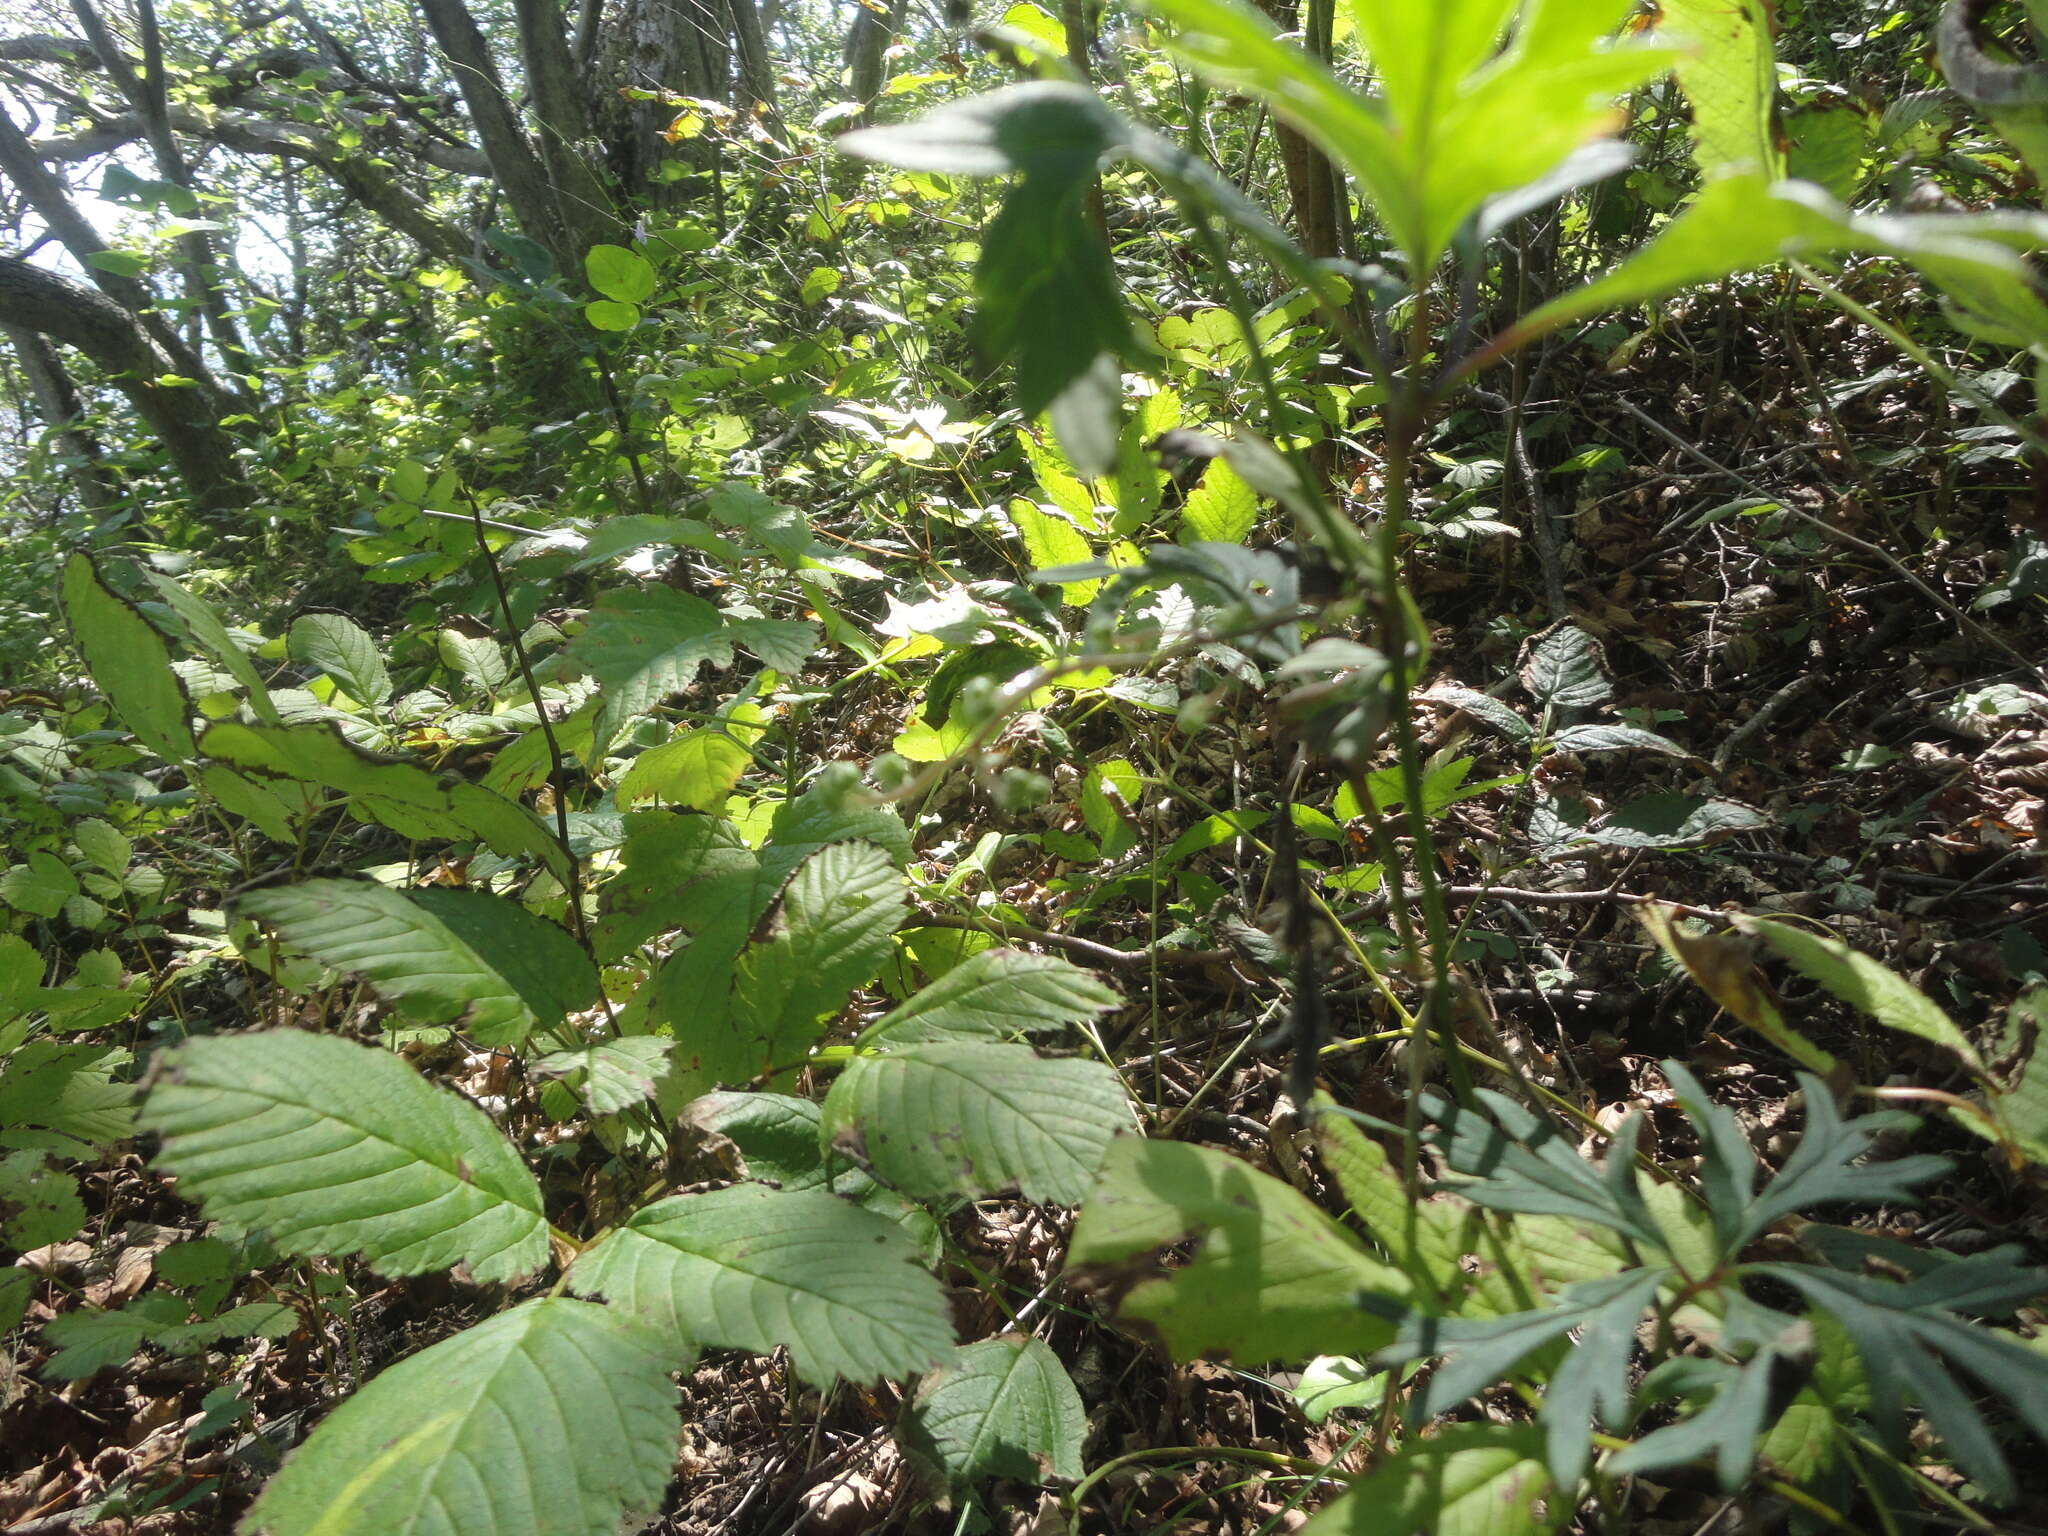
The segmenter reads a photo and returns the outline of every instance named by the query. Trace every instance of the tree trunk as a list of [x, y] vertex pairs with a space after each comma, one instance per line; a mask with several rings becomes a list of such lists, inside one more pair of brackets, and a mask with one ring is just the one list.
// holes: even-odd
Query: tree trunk
[[890, 0], [886, 15], [880, 14], [859, 0], [855, 0], [855, 15], [843, 49], [843, 57], [848, 73], [850, 99], [869, 107], [879, 94], [884, 84], [886, 50], [903, 24], [908, 0]]
[[61, 447], [65, 466], [84, 509], [99, 521], [118, 504], [119, 490], [103, 458], [102, 447], [92, 433], [79, 423], [85, 408], [75, 384], [54, 348], [40, 332], [14, 324], [0, 324], [0, 331], [14, 347], [35, 405], [50, 437]]
[[592, 135], [577, 72], [569, 47], [559, 0], [515, 0], [522, 55], [541, 153], [565, 228], [583, 251], [593, 244], [618, 242], [625, 234], [610, 194], [585, 154]]
[[[1298, 130], [1281, 120], [1272, 125], [1288, 188], [1291, 224], [1304, 251], [1314, 259], [1330, 259], [1349, 256], [1350, 232], [1348, 193], [1342, 177], [1328, 157]], [[1331, 7], [1328, 0], [1309, 0], [1309, 24], [1304, 41], [1309, 51], [1327, 60], [1330, 52]], [[1259, 0], [1260, 7], [1285, 31], [1294, 31], [1301, 21], [1298, 0]]]
[[25, 328], [77, 349], [95, 363], [128, 398], [157, 437], [200, 511], [225, 511], [248, 504], [251, 493], [234, 456], [232, 439], [220, 424], [219, 396], [203, 384], [168, 384], [160, 381], [177, 370], [163, 348], [133, 313], [99, 291], [17, 258], [0, 256], [0, 325]]

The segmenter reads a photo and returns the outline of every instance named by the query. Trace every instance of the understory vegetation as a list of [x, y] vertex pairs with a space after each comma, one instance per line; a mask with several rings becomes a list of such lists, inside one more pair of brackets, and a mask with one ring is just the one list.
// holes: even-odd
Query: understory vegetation
[[812, 0], [23, 0], [0, 28], [0, 295], [7, 466], [0, 516], [0, 1530], [464, 1536], [906, 1531], [1350, 1536], [2035, 1531], [2048, 1504], [2048, 404], [2048, 35], [2039, 0], [1158, 0], [938, 8]]

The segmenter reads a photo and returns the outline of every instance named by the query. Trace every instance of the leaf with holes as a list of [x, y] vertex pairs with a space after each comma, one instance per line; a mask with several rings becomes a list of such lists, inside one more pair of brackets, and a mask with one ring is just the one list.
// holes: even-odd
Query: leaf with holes
[[791, 1192], [746, 1183], [706, 1194], [674, 1197], [644, 1208], [576, 1259], [569, 1280], [578, 1295], [601, 1296], [649, 1321], [663, 1334], [704, 1345], [764, 1352], [786, 1345], [803, 1376], [815, 1383], [912, 1375], [948, 1361], [954, 1353], [949, 1309], [937, 1280], [917, 1264], [913, 1239], [894, 1223], [818, 1190]]
[[855, 1152], [886, 1182], [919, 1199], [955, 1195], [977, 1198], [1017, 1189], [1033, 1202], [1079, 1203], [1112, 1140], [1131, 1120], [1117, 1074], [1098, 1062], [1041, 1059], [1029, 1046], [950, 1042], [917, 1045], [852, 1061], [825, 1100], [823, 1128], [834, 1144]]
[[265, 1232], [284, 1254], [361, 1254], [379, 1274], [404, 1275], [465, 1263], [478, 1281], [510, 1281], [534, 1272], [548, 1257], [548, 1232], [538, 1186], [519, 1154], [480, 1110], [454, 1094], [425, 1082], [404, 1060], [387, 1051], [332, 1037], [284, 1030], [196, 1039], [165, 1054], [166, 1074], [143, 1103], [137, 1123], [164, 1138], [156, 1160], [214, 1220]]
[[677, 1432], [674, 1346], [648, 1336], [614, 1310], [567, 1298], [530, 1300], [389, 1367], [324, 1419], [263, 1490], [243, 1528], [276, 1536], [498, 1536], [517, 1531], [564, 1536], [614, 1536], [626, 1514], [657, 1510], [673, 1465]]

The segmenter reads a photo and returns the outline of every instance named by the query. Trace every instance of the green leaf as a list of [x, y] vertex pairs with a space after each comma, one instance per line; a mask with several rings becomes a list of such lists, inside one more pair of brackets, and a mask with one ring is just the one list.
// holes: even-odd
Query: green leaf
[[739, 530], [787, 564], [792, 564], [809, 551], [814, 541], [807, 518], [798, 510], [766, 495], [755, 486], [739, 481], [726, 481], [712, 488], [705, 499], [705, 508], [719, 524]]
[[1424, 1295], [1449, 1296], [1461, 1289], [1463, 1257], [1475, 1249], [1479, 1236], [1473, 1208], [1438, 1199], [1411, 1200], [1406, 1184], [1390, 1166], [1386, 1152], [1340, 1113], [1327, 1095], [1320, 1095], [1312, 1132], [1322, 1157], [1357, 1219], [1381, 1248], [1414, 1279]]
[[437, 653], [443, 664], [486, 693], [494, 695], [506, 685], [512, 674], [511, 662], [505, 651], [489, 633], [474, 635], [449, 626], [438, 633], [436, 645]]
[[1616, 724], [1591, 723], [1566, 727], [1551, 738], [1554, 750], [1582, 753], [1621, 750], [1646, 750], [1674, 756], [1691, 756], [1688, 750], [1660, 734], [1636, 727]]
[[1583, 836], [1611, 847], [1652, 849], [1686, 847], [1715, 841], [1734, 833], [1759, 830], [1772, 824], [1769, 814], [1725, 798], [1701, 798], [1680, 794], [1657, 794], [1640, 797], [1613, 810]]
[[908, 1411], [905, 1442], [936, 1465], [955, 1488], [991, 1478], [1006, 1477], [1037, 1485], [1051, 1478], [1073, 1481], [1082, 1477], [1087, 1418], [1080, 1396], [1052, 1349], [1036, 1338], [1005, 1334], [960, 1349], [955, 1361], [921, 1383]]
[[391, 682], [376, 641], [349, 617], [339, 613], [319, 611], [307, 613], [294, 620], [288, 633], [288, 652], [294, 661], [319, 668], [350, 698], [371, 708], [383, 704], [391, 693]]
[[12, 866], [0, 875], [0, 900], [19, 911], [45, 918], [55, 918], [79, 891], [76, 877], [63, 861], [50, 852], [39, 850], [31, 854], [26, 864]]
[[1522, 670], [1522, 681], [1539, 705], [1551, 710], [1583, 710], [1605, 702], [1612, 694], [1600, 648], [1590, 635], [1575, 625], [1562, 624], [1552, 630], [1534, 645]]
[[87, 264], [99, 270], [121, 277], [133, 279], [138, 277], [147, 270], [147, 263], [140, 257], [131, 253], [113, 250], [103, 250], [89, 253], [84, 259]]
[[610, 244], [599, 244], [592, 247], [585, 255], [586, 275], [592, 288], [609, 299], [624, 305], [639, 304], [651, 297], [656, 287], [656, 271], [649, 261], [630, 249]]
[[1061, 1030], [1087, 1021], [1119, 1004], [1119, 995], [1084, 970], [1055, 957], [1001, 948], [983, 950], [958, 964], [869, 1027], [857, 1041], [865, 1049], [947, 1040], [1004, 1040], [1027, 1034]]
[[909, 910], [901, 875], [885, 852], [862, 841], [830, 845], [805, 860], [784, 892], [779, 932], [741, 954], [733, 1018], [739, 1034], [736, 1051], [722, 1055], [712, 1042], [689, 1041], [704, 1048], [705, 1066], [722, 1080], [739, 1081], [766, 1068], [793, 1065], [825, 1024], [844, 1007], [851, 991], [875, 979]]
[[641, 319], [641, 312], [637, 305], [606, 300], [588, 302], [584, 307], [585, 320], [593, 329], [605, 332], [624, 332], [633, 329]]
[[87, 818], [74, 823], [69, 829], [71, 838], [85, 858], [104, 872], [117, 878], [125, 872], [133, 856], [133, 848], [128, 838], [107, 822], [94, 818]]
[[[761, 1091], [706, 1093], [691, 1102], [685, 1116], [690, 1123], [729, 1140], [742, 1158], [746, 1177], [791, 1192], [823, 1188], [835, 1183], [828, 1173], [820, 1131], [822, 1112], [816, 1101]], [[858, 1175], [864, 1187], [871, 1182], [865, 1174]]]
[[593, 1114], [613, 1114], [655, 1097], [658, 1078], [664, 1073], [674, 1041], [658, 1036], [633, 1036], [597, 1043], [578, 1050], [546, 1054], [531, 1065], [536, 1075], [580, 1078], [571, 1085]]
[[1180, 541], [1243, 544], [1258, 524], [1258, 495], [1226, 459], [1220, 456], [1210, 460], [1201, 480], [1180, 509]]
[[309, 814], [315, 798], [305, 786], [293, 784], [288, 791], [297, 802], [296, 806], [288, 804], [285, 796], [249, 779], [222, 764], [214, 763], [202, 768], [197, 776], [201, 785], [223, 810], [248, 822], [274, 841], [289, 843], [297, 839], [294, 820]]
[[368, 881], [328, 879], [248, 892], [234, 904], [238, 913], [273, 925], [290, 945], [322, 963], [365, 979], [384, 997], [421, 1025], [455, 1025], [484, 1045], [517, 1047], [537, 1028], [545, 1029], [597, 1000], [597, 976], [573, 938], [562, 927], [535, 916], [513, 902], [481, 892], [432, 888], [405, 894]]
[[985, 1197], [1017, 1189], [1031, 1201], [1076, 1204], [1082, 1199], [1113, 1138], [1132, 1123], [1121, 1082], [1110, 1068], [1094, 1061], [1041, 1059], [1029, 1046], [961, 1042], [906, 1046], [882, 1056], [856, 1057], [833, 1085], [824, 1103], [823, 1128], [835, 1146], [859, 1156], [882, 1180], [916, 1198]]
[[1407, 1441], [1301, 1527], [1301, 1536], [1535, 1536], [1556, 1526], [1538, 1507], [1550, 1492], [1537, 1431], [1525, 1425], [1462, 1424]]
[[1390, 1326], [1359, 1308], [1358, 1296], [1367, 1291], [1404, 1302], [1414, 1293], [1410, 1279], [1377, 1259], [1298, 1191], [1213, 1148], [1130, 1138], [1115, 1141], [1076, 1222], [1068, 1259], [1078, 1268], [1098, 1268], [1125, 1278], [1148, 1257], [1196, 1237], [1200, 1242], [1192, 1260], [1166, 1274], [1141, 1280], [1126, 1292], [1118, 1313], [1125, 1321], [1155, 1329], [1177, 1360], [1218, 1350], [1242, 1364], [1302, 1358], [1334, 1349], [1363, 1355], [1390, 1340]]
[[814, 305], [837, 291], [841, 286], [842, 274], [834, 268], [814, 267], [806, 277], [799, 291], [799, 299], [806, 305]]
[[82, 1044], [60, 1044], [39, 1038], [20, 1046], [0, 1066], [0, 1145], [47, 1148], [83, 1160], [94, 1157], [96, 1149], [118, 1141], [133, 1133], [133, 1087], [113, 1080], [113, 1074], [131, 1061], [127, 1050]]
[[138, 1124], [164, 1138], [156, 1163], [179, 1179], [180, 1193], [198, 1201], [211, 1219], [264, 1231], [283, 1254], [360, 1254], [382, 1275], [412, 1274], [463, 1263], [480, 1282], [509, 1281], [531, 1274], [549, 1257], [548, 1234], [539, 1189], [520, 1155], [481, 1111], [454, 1094], [429, 1084], [396, 1054], [338, 1038], [284, 1030], [194, 1040], [165, 1054], [166, 1072], [142, 1105]]
[[532, 856], [560, 880], [568, 879], [567, 855], [551, 829], [527, 808], [472, 782], [438, 779], [415, 762], [378, 756], [361, 749], [326, 722], [280, 727], [228, 721], [211, 726], [200, 740], [203, 752], [248, 774], [321, 785], [348, 795], [355, 814], [418, 840], [476, 838], [504, 857]]
[[282, 720], [261, 676], [214, 609], [163, 572], [144, 570], [142, 574], [182, 623], [189, 641], [217, 661], [240, 684], [257, 716], [273, 724]]
[[84, 1227], [87, 1214], [73, 1177], [51, 1166], [45, 1152], [26, 1147], [0, 1156], [0, 1239], [19, 1253], [70, 1239]]
[[1660, 0], [1657, 37], [1681, 50], [1673, 69], [1692, 106], [1694, 160], [1706, 178], [1734, 172], [1780, 174], [1785, 167], [1776, 142], [1777, 77], [1772, 23], [1762, 0]]
[[617, 784], [616, 801], [622, 808], [650, 799], [697, 811], [712, 811], [721, 807], [752, 761], [751, 753], [728, 733], [713, 727], [689, 731], [638, 756]]
[[615, 1536], [626, 1513], [649, 1514], [658, 1509], [672, 1469], [677, 1436], [674, 1347], [652, 1339], [613, 1310], [562, 1297], [528, 1301], [387, 1368], [327, 1416], [264, 1489], [246, 1519], [246, 1529], [278, 1536]]
[[106, 586], [88, 555], [74, 553], [64, 566], [60, 589], [63, 610], [93, 680], [107, 696], [119, 721], [152, 751], [170, 760], [184, 762], [197, 755], [190, 724], [191, 705], [171, 664], [170, 650], [164, 638], [133, 605]]
[[1840, 940], [1790, 923], [1738, 913], [1732, 920], [1739, 931], [1760, 939], [1797, 971], [1892, 1029], [1911, 1034], [1952, 1051], [1973, 1071], [1982, 1077], [1986, 1069], [1976, 1050], [1953, 1020], [1922, 991], [1874, 959], [1855, 950]]
[[569, 1283], [579, 1295], [603, 1295], [673, 1337], [705, 1345], [764, 1352], [786, 1345], [801, 1374], [814, 1383], [910, 1376], [952, 1358], [952, 1330], [946, 1299], [936, 1279], [916, 1263], [914, 1242], [897, 1224], [818, 1190], [791, 1192], [742, 1183], [717, 1192], [671, 1198], [644, 1208], [576, 1259]]
[[569, 644], [569, 654], [606, 688], [611, 709], [619, 719], [644, 712], [672, 694], [688, 688], [703, 665], [731, 666], [735, 644], [748, 649], [785, 677], [796, 674], [818, 642], [818, 629], [805, 622], [761, 619], [728, 620], [705, 600], [663, 586], [604, 593], [587, 617], [583, 631]]
[[[1023, 498], [1012, 498], [1008, 513], [1024, 545], [1026, 554], [1034, 571], [1084, 562], [1092, 558], [1093, 552], [1088, 539], [1061, 515], [1046, 510]], [[1093, 599], [1100, 582], [1072, 582], [1061, 585], [1061, 599], [1064, 604], [1084, 607]]]

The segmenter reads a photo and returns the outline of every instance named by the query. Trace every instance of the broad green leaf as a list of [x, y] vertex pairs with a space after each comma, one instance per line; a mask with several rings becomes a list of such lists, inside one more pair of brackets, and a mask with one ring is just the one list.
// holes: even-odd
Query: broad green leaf
[[[306, 786], [294, 783], [274, 789], [247, 778], [221, 763], [207, 764], [197, 775], [201, 786], [223, 810], [246, 821], [277, 842], [293, 842], [297, 835], [293, 820], [309, 814], [314, 797]], [[287, 795], [297, 804], [288, 804]]]
[[320, 785], [348, 795], [355, 814], [417, 840], [478, 838], [504, 857], [532, 856], [559, 879], [567, 879], [567, 857], [553, 831], [530, 810], [473, 782], [439, 779], [413, 761], [379, 757], [358, 747], [326, 723], [285, 726], [247, 725], [230, 721], [210, 726], [201, 739], [202, 751], [246, 774]]
[[623, 304], [638, 304], [651, 297], [656, 288], [656, 274], [652, 265], [646, 258], [627, 248], [609, 244], [599, 244], [592, 247], [585, 255], [586, 275], [592, 288], [607, 298]]
[[1956, 1023], [1922, 991], [1877, 961], [1835, 938], [1783, 921], [1740, 914], [1733, 918], [1737, 930], [1761, 940], [1802, 974], [1887, 1026], [1949, 1049], [1980, 1077], [1986, 1072], [1981, 1058]]
[[1340, 1113], [1327, 1095], [1319, 1095], [1313, 1133], [1320, 1153], [1357, 1219], [1375, 1241], [1428, 1295], [1452, 1296], [1461, 1288], [1462, 1260], [1477, 1244], [1477, 1223], [1472, 1208], [1439, 1199], [1411, 1200], [1407, 1186], [1390, 1166], [1386, 1152]]
[[[1025, 498], [1012, 498], [1008, 513], [1024, 545], [1026, 554], [1034, 571], [1084, 562], [1093, 557], [1093, 550], [1084, 534], [1058, 514], [1043, 509]], [[1064, 604], [1085, 607], [1093, 598], [1100, 582], [1074, 582], [1061, 585], [1061, 599]]]
[[1539, 705], [1552, 710], [1584, 710], [1605, 702], [1612, 694], [1600, 648], [1590, 635], [1575, 625], [1562, 624], [1534, 644], [1521, 673], [1522, 681]]
[[547, 1028], [597, 1000], [596, 974], [570, 934], [512, 902], [481, 892], [431, 888], [405, 894], [368, 881], [329, 879], [253, 891], [236, 901], [236, 912], [273, 925], [290, 945], [322, 963], [361, 977], [418, 1024], [456, 1026], [483, 1045], [518, 1046], [537, 1028]]
[[865, 842], [846, 842], [822, 848], [799, 867], [783, 895], [778, 932], [740, 955], [734, 1010], [737, 1049], [723, 1053], [715, 1042], [686, 1037], [687, 1020], [678, 1021], [678, 1038], [703, 1052], [705, 1067], [722, 1080], [738, 1081], [768, 1068], [794, 1065], [825, 1023], [843, 1009], [852, 990], [875, 979], [892, 948], [894, 934], [909, 912], [901, 875], [885, 852]]
[[740, 531], [789, 565], [807, 552], [814, 543], [808, 520], [801, 511], [769, 496], [747, 482], [727, 481], [713, 487], [704, 500], [705, 510], [720, 524]]
[[949, 1195], [979, 1198], [1018, 1189], [1032, 1202], [1079, 1203], [1113, 1138], [1132, 1123], [1121, 1082], [1110, 1068], [1098, 1062], [1042, 1058], [1028, 1046], [961, 1041], [904, 1046], [885, 1055], [858, 1057], [847, 1066], [824, 1100], [823, 1130], [835, 1146], [859, 1156], [883, 1181], [916, 1198], [934, 1199]]
[[1220, 456], [1210, 461], [1201, 480], [1179, 511], [1182, 542], [1213, 542], [1243, 544], [1258, 524], [1258, 496], [1226, 459]]
[[1686, 847], [1715, 841], [1734, 833], [1758, 830], [1772, 825], [1767, 813], [1725, 798], [1702, 798], [1680, 794], [1654, 794], [1632, 800], [1611, 811], [1584, 835], [1593, 841], [1615, 847], [1652, 849]]
[[786, 1345], [800, 1372], [813, 1383], [911, 1376], [953, 1358], [952, 1328], [945, 1297], [936, 1279], [917, 1264], [914, 1242], [898, 1225], [819, 1190], [792, 1192], [743, 1183], [713, 1193], [675, 1197], [642, 1209], [575, 1260], [569, 1282], [579, 1295], [599, 1295], [644, 1318], [665, 1336], [704, 1345], [766, 1352]]
[[1101, 1268], [1126, 1276], [1145, 1258], [1196, 1237], [1197, 1251], [1188, 1263], [1129, 1288], [1118, 1311], [1124, 1320], [1155, 1329], [1177, 1360], [1220, 1351], [1242, 1364], [1305, 1358], [1320, 1352], [1368, 1353], [1389, 1341], [1391, 1326], [1361, 1309], [1357, 1297], [1366, 1291], [1405, 1303], [1414, 1293], [1409, 1278], [1366, 1252], [1357, 1240], [1292, 1188], [1213, 1148], [1132, 1138], [1115, 1141], [1076, 1222], [1068, 1259], [1080, 1269]]
[[504, 650], [490, 634], [473, 635], [455, 627], [441, 629], [437, 637], [437, 652], [442, 663], [487, 693], [496, 695], [512, 677], [511, 662]]
[[697, 811], [711, 811], [721, 807], [753, 759], [747, 748], [724, 730], [708, 727], [688, 731], [637, 756], [618, 783], [615, 800], [623, 808], [651, 799]]
[[1782, 174], [1784, 158], [1777, 146], [1775, 112], [1777, 82], [1772, 23], [1763, 0], [1660, 0], [1656, 36], [1681, 51], [1673, 69], [1692, 107], [1694, 159], [1707, 179], [1730, 173]]
[[107, 822], [96, 818], [87, 818], [74, 823], [69, 830], [71, 838], [86, 859], [105, 873], [118, 877], [125, 872], [133, 856], [133, 848], [128, 838]]
[[703, 599], [662, 586], [605, 593], [587, 616], [584, 629], [569, 645], [569, 654], [605, 687], [611, 710], [618, 719], [645, 712], [672, 694], [688, 688], [703, 665], [730, 666], [736, 645], [748, 649], [784, 676], [795, 675], [818, 642], [818, 630], [808, 623], [784, 620], [728, 619]]
[[45, 1151], [26, 1147], [0, 1156], [0, 1239], [18, 1253], [69, 1240], [83, 1228], [87, 1214], [73, 1176], [52, 1166]]
[[577, 1050], [552, 1053], [533, 1062], [532, 1069], [538, 1076], [575, 1077], [572, 1088], [593, 1113], [614, 1114], [653, 1097], [674, 1042], [661, 1036], [630, 1036], [594, 1044]]
[[84, 1161], [94, 1157], [97, 1150], [132, 1134], [134, 1088], [112, 1077], [132, 1059], [126, 1050], [85, 1044], [61, 1044], [38, 1038], [18, 1047], [0, 1066], [0, 1146], [49, 1149]]
[[263, 1231], [284, 1254], [361, 1254], [378, 1273], [401, 1276], [464, 1263], [479, 1282], [510, 1281], [530, 1274], [549, 1257], [548, 1232], [538, 1187], [520, 1155], [481, 1111], [457, 1095], [429, 1084], [396, 1054], [332, 1036], [280, 1030], [253, 1034], [201, 1037], [165, 1054], [166, 1072], [143, 1103], [138, 1124], [164, 1138], [156, 1161], [213, 1220]]
[[641, 311], [637, 305], [607, 300], [596, 300], [586, 304], [583, 311], [586, 321], [593, 329], [604, 332], [623, 332], [632, 330], [640, 321]]
[[1006, 1477], [1037, 1485], [1049, 1477], [1071, 1481], [1081, 1478], [1088, 1416], [1078, 1393], [1053, 1350], [1036, 1338], [1005, 1334], [964, 1347], [953, 1362], [919, 1384], [905, 1423], [907, 1444], [931, 1460], [956, 1488], [994, 1477]]
[[1582, 753], [1621, 750], [1646, 750], [1674, 756], [1691, 756], [1687, 749], [1657, 733], [1633, 726], [1604, 723], [1589, 723], [1567, 727], [1552, 737], [1552, 745], [1556, 750]]
[[1409, 1440], [1301, 1527], [1302, 1536], [1535, 1536], [1555, 1528], [1561, 1520], [1547, 1518], [1540, 1506], [1550, 1491], [1539, 1434], [1529, 1425], [1461, 1424]]
[[166, 574], [146, 569], [142, 574], [182, 623], [189, 641], [207, 653], [241, 685], [255, 714], [271, 723], [279, 723], [280, 717], [263, 679], [213, 608]]
[[652, 1338], [614, 1310], [563, 1297], [530, 1300], [391, 1366], [335, 1409], [269, 1482], [246, 1518], [244, 1529], [275, 1536], [615, 1536], [625, 1514], [657, 1511], [673, 1466], [678, 1430], [671, 1377], [679, 1347]]
[[571, 569], [584, 569], [652, 545], [665, 544], [701, 549], [728, 559], [740, 559], [740, 551], [701, 520], [645, 514], [632, 514], [607, 519], [591, 531]]
[[859, 1045], [869, 1049], [945, 1040], [999, 1040], [1063, 1029], [1089, 1020], [1121, 1002], [1117, 994], [1089, 973], [1064, 960], [1010, 949], [987, 949], [967, 958], [880, 1019], [860, 1036]]
[[728, 1139], [742, 1158], [746, 1177], [791, 1192], [825, 1187], [835, 1182], [829, 1177], [820, 1132], [822, 1112], [816, 1101], [762, 1091], [720, 1092], [707, 1093], [692, 1101], [684, 1115], [689, 1123]]
[[190, 703], [173, 669], [168, 643], [132, 604], [105, 586], [89, 556], [77, 552], [65, 564], [61, 580], [62, 608], [94, 682], [106, 694], [120, 723], [155, 753], [174, 761], [188, 761], [195, 756]]
[[1863, 167], [1872, 147], [1873, 116], [1861, 102], [1823, 100], [1786, 115], [1784, 124], [1789, 141], [1786, 169], [1790, 176], [1815, 183], [1845, 203], [1853, 200], [1864, 182]]
[[0, 877], [0, 901], [22, 912], [45, 918], [55, 918], [79, 892], [78, 880], [69, 867], [53, 853], [39, 850], [31, 854], [27, 863], [9, 867]]

